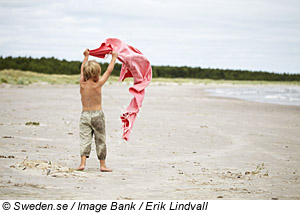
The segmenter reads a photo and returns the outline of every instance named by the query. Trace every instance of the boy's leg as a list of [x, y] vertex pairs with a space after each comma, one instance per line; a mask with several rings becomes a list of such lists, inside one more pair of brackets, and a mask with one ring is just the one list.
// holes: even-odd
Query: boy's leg
[[112, 172], [112, 170], [107, 168], [105, 162], [105, 160], [100, 160], [100, 171], [103, 172]]
[[85, 156], [81, 156], [81, 161], [80, 166], [76, 169], [79, 170], [84, 170], [84, 169], [86, 165], [86, 161], [87, 157]]
[[79, 130], [80, 128], [80, 148], [81, 162], [77, 170], [84, 170], [84, 169], [86, 165], [86, 159], [89, 157], [91, 149], [92, 139], [93, 131], [89, 123], [89, 120], [87, 116], [81, 116], [80, 121]]
[[98, 159], [100, 160], [100, 171], [105, 172], [111, 172], [112, 170], [107, 168], [105, 162], [107, 152], [106, 145], [105, 125], [105, 118], [103, 112], [101, 111], [99, 115], [92, 118], [91, 123], [93, 127], [95, 136], [96, 151]]

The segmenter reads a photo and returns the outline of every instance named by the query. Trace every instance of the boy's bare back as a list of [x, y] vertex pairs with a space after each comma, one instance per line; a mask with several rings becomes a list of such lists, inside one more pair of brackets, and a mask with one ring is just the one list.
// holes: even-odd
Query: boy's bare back
[[80, 92], [81, 96], [82, 108], [83, 111], [87, 111], [102, 110], [102, 87], [105, 83], [113, 70], [115, 62], [117, 58], [118, 54], [114, 52], [112, 54], [112, 59], [105, 73], [100, 77], [101, 69], [99, 65], [99, 74], [96, 75], [91, 77], [87, 80], [86, 79], [83, 72], [84, 68], [84, 65], [88, 62], [89, 52], [87, 48], [84, 52], [85, 57], [81, 67], [80, 84]]
[[99, 80], [98, 82], [94, 82], [93, 80], [89, 79], [88, 81], [82, 82], [80, 84], [80, 90], [82, 106], [82, 110], [85, 111], [102, 110], [101, 102], [102, 98], [101, 94], [102, 88], [103, 87], [99, 84]]

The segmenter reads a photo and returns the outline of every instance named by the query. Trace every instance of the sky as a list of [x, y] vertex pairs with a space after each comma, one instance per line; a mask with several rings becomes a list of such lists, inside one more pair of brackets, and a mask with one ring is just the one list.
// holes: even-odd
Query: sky
[[116, 37], [137, 48], [148, 58], [152, 65], [189, 66], [207, 68], [234, 69], [243, 69], [255, 71], [264, 71], [280, 73], [300, 74], [300, 0], [162, 0], [118, 0], [77, 0], [0, 0], [0, 56], [54, 57], [59, 59], [74, 60], [83, 60], [82, 52], [87, 48], [92, 49], [96, 48], [109, 37]]

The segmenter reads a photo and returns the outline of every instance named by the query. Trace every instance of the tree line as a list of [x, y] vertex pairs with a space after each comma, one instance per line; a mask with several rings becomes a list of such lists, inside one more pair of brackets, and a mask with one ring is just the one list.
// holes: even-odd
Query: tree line
[[[281, 74], [269, 72], [241, 70], [223, 69], [206, 68], [181, 66], [182, 67], [168, 66], [152, 66], [153, 77], [178, 78], [187, 78], [210, 79], [219, 80], [217, 79], [232, 80], [256, 80], [279, 81], [300, 81], [300, 74], [291, 74], [285, 73]], [[41, 57], [43, 58], [19, 57], [4, 57], [0, 56], [0, 70], [5, 69], [14, 69], [26, 71], [32, 71], [40, 73], [53, 74], [80, 74], [81, 61], [74, 61], [60, 60], [53, 57], [49, 58]], [[112, 74], [118, 77], [121, 69], [121, 64], [117, 63]], [[108, 63], [101, 63], [101, 68], [104, 72], [108, 66]]]

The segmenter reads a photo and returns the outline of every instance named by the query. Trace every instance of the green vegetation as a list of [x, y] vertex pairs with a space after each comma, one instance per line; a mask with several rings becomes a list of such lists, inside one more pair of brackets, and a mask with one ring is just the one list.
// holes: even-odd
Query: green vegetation
[[[286, 74], [288, 73], [281, 74], [266, 72], [255, 72], [243, 70], [218, 69], [195, 67], [190, 67], [156, 66], [152, 66], [153, 72], [153, 78], [171, 78], [173, 82], [176, 79], [196, 79], [192, 82], [197, 82], [201, 79], [223, 80], [256, 81], [267, 81], [300, 82], [300, 74]], [[81, 61], [73, 61], [59, 60], [55, 58], [44, 58], [36, 59], [29, 57], [0, 57], [0, 70], [6, 71], [10, 69], [26, 71], [33, 71], [38, 73], [66, 75], [74, 75], [72, 76], [50, 76], [54, 79], [47, 79], [47, 82], [52, 83], [56, 83], [56, 78], [58, 78], [65, 83], [76, 83], [80, 71]], [[116, 64], [112, 75], [119, 76], [121, 64]], [[105, 71], [109, 63], [103, 63], [101, 66], [103, 71]], [[27, 84], [32, 80], [26, 79], [19, 81], [21, 85], [23, 80], [24, 84]], [[19, 77], [15, 73], [14, 82], [18, 82]], [[9, 82], [5, 76], [1, 83]], [[39, 76], [38, 78], [46, 77], [44, 76]]]
[[205, 79], [185, 78], [153, 78], [152, 82], [156, 83], [176, 83], [180, 85], [183, 84], [191, 83], [192, 84], [218, 84], [226, 84], [239, 85], [243, 84], [245, 85], [249, 84], [254, 85], [252, 84], [259, 85], [275, 85], [273, 84], [280, 85], [300, 85], [300, 81], [269, 81], [259, 80], [255, 81], [247, 80], [221, 80]]
[[[69, 75], [47, 74], [43, 74], [34, 72], [26, 71], [14, 70], [11, 69], [7, 70], [0, 70], [0, 84], [5, 83], [9, 84], [26, 85], [34, 83], [62, 84], [79, 84], [79, 75]], [[190, 83], [195, 84], [209, 84], [213, 83], [220, 84], [279, 84], [300, 85], [300, 81], [292, 81], [288, 82], [280, 81], [258, 81], [236, 80], [221, 80], [203, 79], [181, 78], [153, 78], [152, 83], [160, 85], [164, 85], [169, 83], [186, 84]], [[108, 83], [114, 83], [118, 81], [119, 77], [117, 76], [112, 76], [108, 79]], [[127, 79], [126, 78], [124, 82], [128, 84], [133, 81], [131, 77]]]
[[179, 78], [191, 78], [202, 79], [225, 80], [250, 80], [263, 81], [261, 80], [268, 81], [300, 81], [300, 74], [288, 74], [286, 73], [282, 74], [266, 72], [258, 71], [260, 72], [255, 72], [243, 70], [218, 69], [207, 68], [195, 67], [196, 68], [188, 67], [182, 67], [160, 66], [153, 66], [153, 77]]
[[34, 72], [15, 70], [10, 70], [1, 70], [0, 73], [0, 84], [2, 83], [15, 84], [22, 85], [26, 85], [34, 83], [40, 83], [42, 82], [52, 84], [72, 84], [79, 83], [79, 75], [55, 75], [43, 74]]
[[[20, 57], [12, 58], [14, 57], [9, 57], [3, 58], [1, 55], [0, 60], [0, 70], [7, 69], [12, 69], [26, 71], [30, 71], [47, 74], [62, 74], [71, 75], [80, 74], [81, 61], [73, 61], [59, 60], [53, 57], [51, 58], [45, 58], [43, 57], [39, 59], [35, 59], [30, 57]], [[119, 75], [119, 72], [121, 68], [121, 64], [116, 64], [115, 67], [115, 71], [114, 69], [113, 75]], [[103, 63], [105, 64], [101, 64], [101, 69], [105, 71], [108, 65], [108, 63]]]

